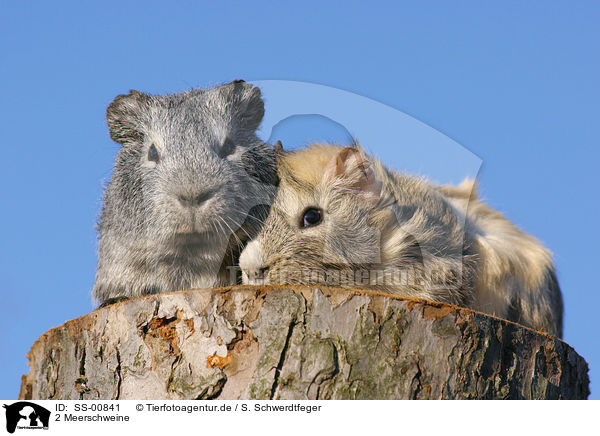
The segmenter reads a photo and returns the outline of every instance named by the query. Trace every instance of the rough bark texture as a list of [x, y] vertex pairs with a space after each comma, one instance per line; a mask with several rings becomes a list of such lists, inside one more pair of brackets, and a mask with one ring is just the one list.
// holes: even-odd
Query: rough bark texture
[[588, 367], [584, 359], [563, 341], [506, 321], [458, 307], [392, 297], [371, 292], [308, 287], [241, 287], [197, 290], [150, 296], [102, 308], [47, 332], [35, 342], [29, 354], [31, 372], [22, 379], [20, 399], [420, 399], [586, 399], [589, 393]]

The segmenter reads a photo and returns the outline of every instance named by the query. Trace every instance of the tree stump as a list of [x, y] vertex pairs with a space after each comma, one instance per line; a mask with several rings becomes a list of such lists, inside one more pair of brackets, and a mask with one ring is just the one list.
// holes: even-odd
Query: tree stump
[[99, 309], [45, 333], [33, 345], [29, 355], [30, 372], [23, 379], [19, 399], [492, 399], [586, 399], [589, 393], [588, 364], [566, 342], [507, 321], [463, 308], [365, 291], [306, 286], [288, 287], [237, 287], [195, 290], [148, 296]]

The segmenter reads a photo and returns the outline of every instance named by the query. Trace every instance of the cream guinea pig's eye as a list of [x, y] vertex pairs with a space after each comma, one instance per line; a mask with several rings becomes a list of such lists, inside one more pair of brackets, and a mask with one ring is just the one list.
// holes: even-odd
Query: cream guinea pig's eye
[[315, 226], [321, 223], [322, 219], [322, 213], [321, 209], [315, 208], [309, 208], [304, 211], [300, 223], [300, 228], [305, 228]]
[[154, 144], [152, 144], [149, 149], [148, 152], [148, 160], [157, 163], [159, 160], [159, 154]]

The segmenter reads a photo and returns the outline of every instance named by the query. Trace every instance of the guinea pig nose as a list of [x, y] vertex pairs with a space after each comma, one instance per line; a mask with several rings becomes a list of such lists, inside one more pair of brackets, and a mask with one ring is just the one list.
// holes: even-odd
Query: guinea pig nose
[[214, 191], [210, 190], [211, 191], [205, 191], [199, 194], [193, 195], [179, 195], [177, 198], [182, 205], [186, 207], [196, 206], [201, 204], [205, 202], [209, 199], [214, 195]]
[[269, 267], [257, 267], [255, 268], [250, 268], [243, 270], [247, 277], [247, 281], [243, 280], [245, 284], [251, 284], [255, 285], [260, 284], [265, 284], [268, 275]]
[[255, 278], [260, 280], [266, 278], [268, 274], [269, 270], [269, 266], [265, 267], [257, 268], [254, 272], [254, 274]]

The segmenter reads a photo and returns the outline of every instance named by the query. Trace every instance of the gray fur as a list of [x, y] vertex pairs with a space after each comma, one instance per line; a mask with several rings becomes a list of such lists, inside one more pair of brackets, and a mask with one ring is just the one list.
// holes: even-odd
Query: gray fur
[[[232, 284], [227, 267], [237, 264], [237, 258], [246, 241], [256, 234], [273, 198], [277, 181], [275, 159], [272, 148], [260, 140], [255, 133], [264, 115], [264, 106], [259, 89], [241, 80], [209, 89], [196, 89], [169, 95], [150, 95], [135, 91], [116, 97], [107, 110], [107, 120], [111, 138], [122, 145], [116, 157], [113, 173], [104, 195], [104, 202], [98, 224], [99, 242], [98, 266], [92, 297], [99, 304], [148, 294], [193, 288]], [[158, 163], [148, 154], [152, 145], [158, 151]]]

